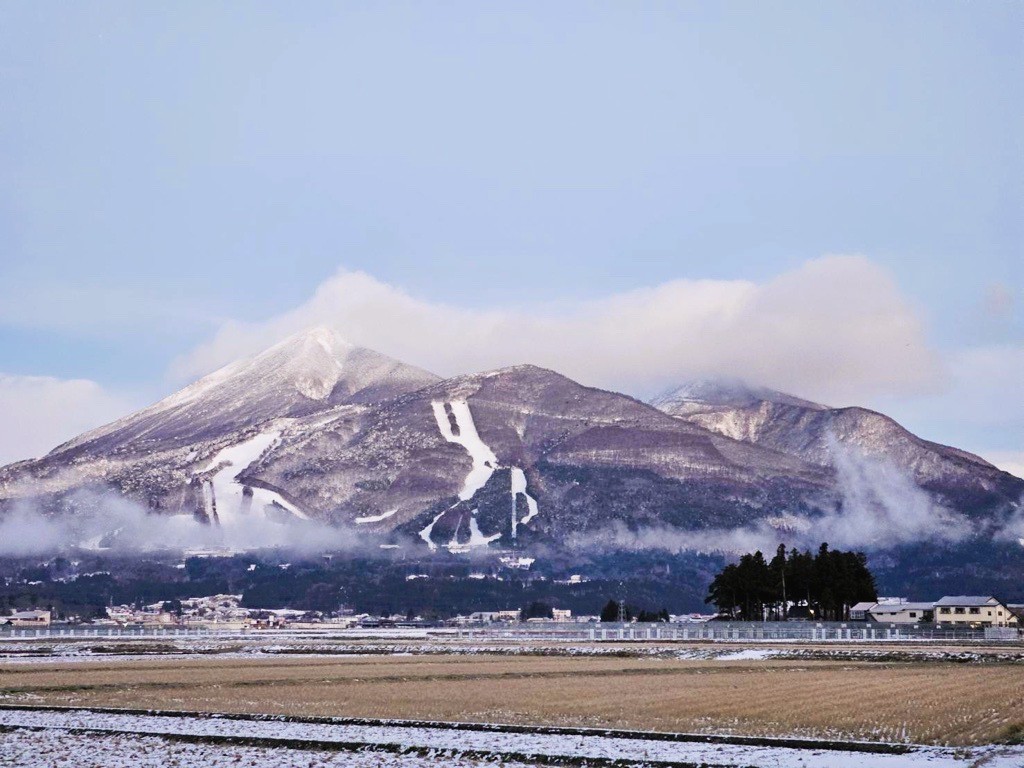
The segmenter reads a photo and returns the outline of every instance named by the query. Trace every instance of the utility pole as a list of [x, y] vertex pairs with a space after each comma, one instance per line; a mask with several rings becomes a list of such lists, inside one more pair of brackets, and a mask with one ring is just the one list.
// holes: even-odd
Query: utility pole
[[781, 573], [782, 579], [782, 595], [783, 599], [782, 604], [782, 620], [785, 622], [788, 611], [788, 604], [786, 596], [785, 571], [785, 564], [784, 562]]

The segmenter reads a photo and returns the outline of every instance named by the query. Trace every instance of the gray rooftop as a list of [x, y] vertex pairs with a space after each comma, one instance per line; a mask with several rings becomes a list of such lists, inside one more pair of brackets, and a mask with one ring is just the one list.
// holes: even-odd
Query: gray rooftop
[[904, 603], [880, 603], [870, 609], [872, 614], [889, 613], [897, 613], [908, 610], [917, 611], [930, 611], [934, 609], [934, 603], [930, 602], [908, 602]]
[[850, 608], [850, 611], [866, 611], [872, 609], [878, 603], [874, 602], [859, 602]]
[[938, 606], [983, 606], [991, 604], [993, 601], [999, 602], [997, 598], [990, 596], [944, 596], [934, 604]]

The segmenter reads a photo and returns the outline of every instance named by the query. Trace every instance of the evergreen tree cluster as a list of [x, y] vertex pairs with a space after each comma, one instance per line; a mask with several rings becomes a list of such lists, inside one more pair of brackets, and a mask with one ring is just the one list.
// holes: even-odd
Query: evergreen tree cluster
[[864, 553], [832, 550], [824, 542], [816, 554], [794, 548], [787, 552], [785, 545], [781, 545], [769, 563], [760, 551], [743, 555], [737, 563], [726, 566], [712, 581], [705, 601], [716, 606], [720, 615], [733, 619], [753, 621], [782, 620], [797, 616], [820, 620], [846, 620], [850, 606], [861, 601], [877, 600], [877, 590]]
[[641, 622], [670, 622], [670, 617], [667, 609], [663, 608], [659, 611], [649, 611], [645, 609], [638, 609], [629, 605], [620, 606], [619, 602], [612, 599], [601, 609], [600, 618], [602, 622], [636, 621]]
[[551, 605], [541, 601], [534, 601], [520, 610], [520, 621], [526, 621], [533, 618], [548, 619], [553, 619], [553, 609]]

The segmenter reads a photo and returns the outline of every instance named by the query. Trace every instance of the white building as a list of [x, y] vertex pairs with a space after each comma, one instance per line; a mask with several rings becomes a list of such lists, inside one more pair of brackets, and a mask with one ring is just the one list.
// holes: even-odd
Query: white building
[[869, 620], [869, 613], [871, 609], [875, 607], [879, 603], [872, 601], [860, 602], [851, 607], [849, 613], [849, 619], [852, 621], [865, 621]]
[[519, 622], [520, 614], [519, 610], [502, 610], [500, 611], [482, 611], [471, 613], [467, 619], [467, 623], [479, 624], [499, 622]]
[[49, 627], [51, 623], [51, 612], [41, 610], [19, 611], [6, 618], [6, 621], [14, 627], [34, 627], [41, 628]]
[[945, 596], [935, 603], [934, 621], [938, 624], [945, 624], [975, 626], [1014, 627], [1018, 626], [1018, 618], [1003, 602], [992, 596]]
[[932, 602], [902, 602], [900, 603], [879, 603], [868, 609], [869, 620], [881, 623], [913, 624], [924, 623], [932, 623], [935, 607]]

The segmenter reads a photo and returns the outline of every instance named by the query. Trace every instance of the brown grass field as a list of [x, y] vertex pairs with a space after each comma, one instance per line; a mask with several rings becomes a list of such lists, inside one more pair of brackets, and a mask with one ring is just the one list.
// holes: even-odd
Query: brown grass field
[[962, 745], [1018, 740], [1024, 735], [1024, 666], [1010, 663], [961, 664], [810, 661], [694, 661], [645, 658], [509, 657], [483, 654], [475, 656], [415, 656], [161, 659], [0, 665], [0, 702], [256, 713], [615, 727], [670, 731], [802, 736]]

